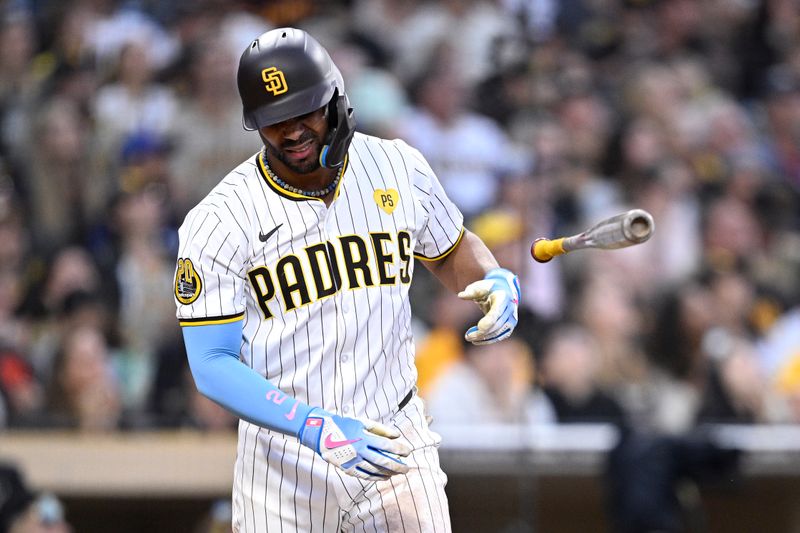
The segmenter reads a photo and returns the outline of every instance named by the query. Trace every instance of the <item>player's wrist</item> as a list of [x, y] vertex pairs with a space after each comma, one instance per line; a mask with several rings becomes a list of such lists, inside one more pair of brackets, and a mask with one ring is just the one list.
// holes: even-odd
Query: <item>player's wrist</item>
[[485, 276], [486, 279], [493, 278], [501, 278], [513, 277], [514, 273], [507, 268], [498, 266], [488, 271]]
[[319, 453], [319, 443], [321, 431], [321, 427], [324, 422], [324, 417], [329, 414], [324, 410], [318, 407], [312, 407], [306, 416], [303, 420], [298, 432], [297, 436], [301, 443]]
[[310, 448], [319, 454], [323, 450], [321, 445], [324, 435], [341, 432], [356, 432], [363, 428], [363, 424], [355, 419], [345, 418], [327, 411], [319, 407], [312, 407], [304, 421], [298, 434], [298, 438], [302, 444]]
[[492, 280], [506, 285], [507, 289], [510, 292], [515, 303], [519, 302], [521, 294], [519, 283], [518, 276], [508, 269], [501, 267], [497, 267], [487, 272], [484, 279]]

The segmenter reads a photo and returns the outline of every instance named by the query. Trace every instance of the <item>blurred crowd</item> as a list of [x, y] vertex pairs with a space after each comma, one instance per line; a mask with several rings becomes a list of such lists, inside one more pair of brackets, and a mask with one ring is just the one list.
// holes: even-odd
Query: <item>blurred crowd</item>
[[[197, 394], [187, 367], [172, 296], [178, 227], [186, 213], [230, 169], [260, 148], [259, 136], [243, 131], [235, 77], [239, 56], [252, 38], [273, 27], [292, 24], [312, 32], [331, 52], [344, 75], [360, 132], [405, 140], [422, 151], [466, 217], [466, 226], [485, 240], [502, 264], [519, 274], [523, 292], [517, 334], [507, 342], [480, 348], [464, 345], [462, 332], [476, 320], [477, 307], [442, 291], [419, 264], [412, 292], [422, 397], [427, 400], [435, 422], [608, 422], [678, 435], [703, 422], [800, 423], [800, 5], [792, 0], [374, 0], [306, 1], [7, 0], [0, 10], [0, 427], [67, 428], [98, 431], [174, 427], [227, 430], [235, 426], [233, 417]], [[542, 265], [531, 261], [528, 248], [535, 237], [568, 235], [633, 206], [652, 212], [657, 231], [647, 244], [619, 251], [579, 251]]]

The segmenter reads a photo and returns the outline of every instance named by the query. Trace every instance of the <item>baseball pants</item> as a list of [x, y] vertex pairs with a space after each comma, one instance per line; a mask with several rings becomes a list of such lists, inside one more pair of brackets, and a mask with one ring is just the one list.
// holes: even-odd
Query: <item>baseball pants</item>
[[442, 437], [429, 429], [424, 413], [423, 401], [416, 395], [390, 419], [414, 449], [404, 461], [410, 468], [409, 473], [378, 482], [362, 480], [348, 475], [325, 461], [311, 450], [299, 444], [297, 440], [244, 422], [240, 424], [238, 457], [233, 488], [233, 533], [296, 532], [388, 532], [449, 533], [451, 529], [445, 486], [448, 479], [439, 465], [438, 448]]

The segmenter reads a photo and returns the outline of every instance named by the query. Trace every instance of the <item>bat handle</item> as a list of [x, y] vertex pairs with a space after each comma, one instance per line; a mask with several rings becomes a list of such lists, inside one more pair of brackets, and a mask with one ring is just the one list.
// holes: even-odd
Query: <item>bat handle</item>
[[550, 261], [553, 257], [564, 254], [568, 251], [564, 249], [564, 238], [560, 238], [553, 240], [542, 238], [536, 239], [531, 247], [531, 254], [534, 260], [538, 262], [543, 263]]

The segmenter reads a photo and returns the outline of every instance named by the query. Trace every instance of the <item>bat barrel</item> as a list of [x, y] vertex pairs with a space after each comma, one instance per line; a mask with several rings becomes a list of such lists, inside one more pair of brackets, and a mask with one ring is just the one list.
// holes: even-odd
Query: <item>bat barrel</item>
[[638, 244], [644, 242], [650, 238], [654, 230], [654, 221], [652, 216], [648, 212], [641, 209], [634, 209], [626, 213], [623, 221], [622, 228], [623, 234], [627, 240], [632, 244]]
[[654, 227], [652, 216], [644, 210], [634, 209], [599, 222], [585, 233], [585, 240], [579, 248], [617, 249], [639, 244], [647, 240], [652, 235]]

